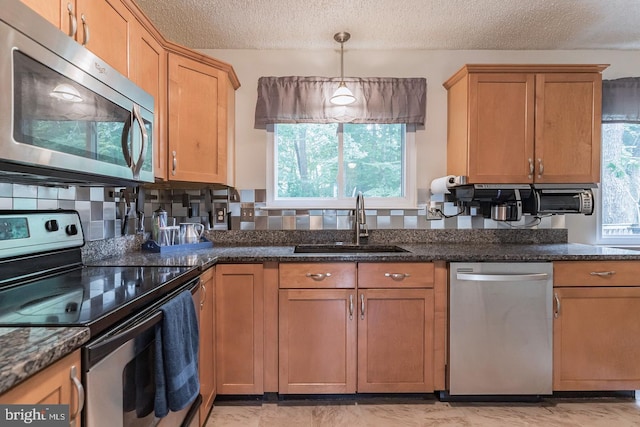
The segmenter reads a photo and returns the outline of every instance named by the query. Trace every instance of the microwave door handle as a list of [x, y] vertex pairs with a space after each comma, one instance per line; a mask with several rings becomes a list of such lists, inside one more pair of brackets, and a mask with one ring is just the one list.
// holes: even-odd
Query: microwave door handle
[[148, 134], [144, 125], [144, 121], [140, 113], [139, 105], [134, 105], [132, 111], [133, 118], [137, 123], [139, 127], [142, 137], [140, 153], [138, 157], [137, 161], [133, 162], [131, 166], [133, 173], [134, 179], [139, 179], [139, 174], [142, 168], [146, 154], [148, 143]]
[[128, 167], [132, 169], [132, 158], [131, 153], [129, 147], [129, 138], [131, 126], [133, 118], [133, 113], [131, 113], [125, 122], [122, 132], [121, 139], [121, 143], [123, 156]]

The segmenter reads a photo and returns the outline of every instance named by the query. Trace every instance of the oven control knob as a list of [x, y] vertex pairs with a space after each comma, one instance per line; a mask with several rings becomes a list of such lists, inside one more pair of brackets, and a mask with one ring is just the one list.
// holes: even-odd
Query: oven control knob
[[70, 236], [73, 236], [78, 234], [78, 229], [76, 225], [74, 224], [69, 224], [71, 225], [67, 225], [65, 229], [66, 234]]
[[45, 229], [50, 232], [54, 232], [59, 230], [59, 228], [58, 221], [54, 219], [50, 220], [47, 220], [45, 223]]

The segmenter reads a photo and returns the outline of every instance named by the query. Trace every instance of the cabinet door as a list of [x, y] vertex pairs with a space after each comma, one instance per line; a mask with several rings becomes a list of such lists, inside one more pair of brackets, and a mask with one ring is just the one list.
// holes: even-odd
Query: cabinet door
[[261, 264], [221, 264], [216, 266], [215, 318], [216, 350], [216, 381], [218, 394], [263, 394], [263, 268]]
[[76, 350], [30, 378], [19, 384], [0, 396], [0, 404], [69, 404], [70, 425], [81, 427], [81, 419], [78, 409], [84, 403], [79, 401], [80, 395], [79, 390], [82, 386], [80, 384], [81, 369], [80, 360], [80, 350]]
[[342, 290], [310, 289], [308, 290], [279, 290], [279, 393], [287, 394], [355, 393], [356, 389], [356, 331], [357, 325], [355, 309], [355, 290]]
[[[169, 180], [209, 183], [225, 183], [227, 178], [226, 174], [227, 162], [226, 118], [221, 118], [227, 107], [227, 93], [226, 78], [222, 71], [194, 60], [170, 53], [168, 57], [169, 67], [169, 97], [168, 101], [169, 119]], [[225, 108], [219, 108], [219, 103], [223, 104]], [[225, 137], [219, 138], [219, 132]]]
[[215, 396], [215, 315], [214, 297], [215, 295], [214, 278], [215, 267], [207, 270], [201, 276], [201, 286], [200, 321], [200, 341], [199, 364], [201, 393], [203, 398], [203, 402], [200, 411], [200, 425], [203, 426], [207, 416], [212, 407]]
[[575, 390], [629, 390], [640, 389], [640, 340], [636, 339], [640, 334], [640, 288], [626, 287], [594, 288], [555, 288], [557, 316], [554, 321], [554, 391]]
[[77, 22], [78, 28], [76, 38], [78, 42], [83, 44], [90, 50], [122, 74], [129, 77], [129, 40], [133, 16], [120, 0], [77, 0]]
[[601, 93], [602, 78], [600, 73], [547, 73], [536, 75], [535, 145], [536, 167], [535, 181], [541, 183], [599, 183], [600, 175]]
[[374, 290], [362, 290], [358, 292], [358, 392], [422, 392], [433, 391], [433, 289], [376, 289]]
[[534, 75], [523, 73], [480, 73], [470, 75], [469, 97], [468, 175], [470, 183], [532, 183], [531, 167], [533, 161], [534, 143]]
[[154, 165], [155, 177], [159, 180], [167, 180], [167, 147], [166, 124], [167, 100], [167, 56], [161, 45], [141, 24], [136, 22], [132, 27], [130, 44], [131, 50], [131, 80], [154, 97], [154, 126], [153, 133]]
[[25, 4], [65, 33], [71, 37], [75, 36], [74, 30], [72, 23], [75, 18], [76, 12], [76, 0], [20, 0]]

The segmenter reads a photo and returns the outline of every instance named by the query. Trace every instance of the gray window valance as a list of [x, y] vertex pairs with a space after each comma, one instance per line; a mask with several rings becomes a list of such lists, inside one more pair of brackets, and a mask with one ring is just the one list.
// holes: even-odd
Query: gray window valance
[[343, 78], [346, 84], [357, 100], [349, 106], [338, 106], [331, 104], [329, 100], [340, 82], [340, 78], [310, 77], [288, 76], [290, 77], [261, 77], [258, 82], [258, 95], [255, 113], [255, 129], [265, 129], [267, 125], [278, 123], [334, 123], [338, 122], [361, 123], [400, 123], [424, 125], [426, 113], [426, 78]]
[[640, 123], [640, 77], [627, 77], [613, 80], [603, 80], [602, 93], [602, 122], [607, 123], [621, 122], [636, 123]]

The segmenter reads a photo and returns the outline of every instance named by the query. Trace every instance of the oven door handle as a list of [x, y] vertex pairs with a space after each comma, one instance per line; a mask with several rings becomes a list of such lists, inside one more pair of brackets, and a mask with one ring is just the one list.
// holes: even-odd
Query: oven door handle
[[143, 320], [132, 325], [114, 335], [98, 341], [87, 346], [89, 368], [101, 360], [116, 349], [125, 343], [133, 339], [162, 321], [163, 316], [162, 312], [158, 310], [148, 317]]
[[120, 346], [143, 333], [157, 324], [163, 319], [163, 314], [160, 308], [163, 304], [173, 298], [186, 289], [194, 294], [200, 289], [200, 281], [198, 277], [184, 286], [179, 288], [157, 303], [154, 307], [150, 307], [145, 313], [138, 314], [136, 319], [132, 320], [129, 325], [118, 331], [115, 331], [113, 335], [108, 335], [91, 343], [86, 346], [87, 352], [86, 358], [87, 368], [90, 368]]

